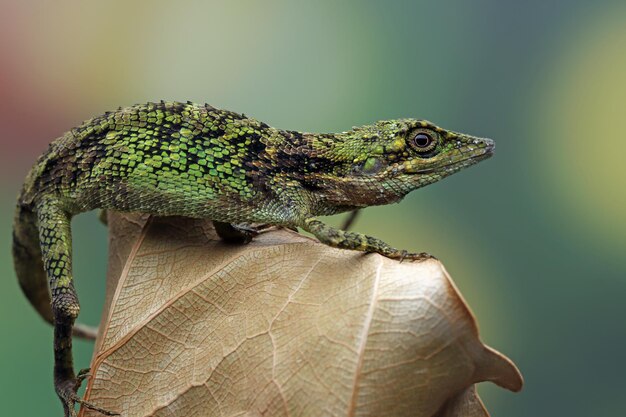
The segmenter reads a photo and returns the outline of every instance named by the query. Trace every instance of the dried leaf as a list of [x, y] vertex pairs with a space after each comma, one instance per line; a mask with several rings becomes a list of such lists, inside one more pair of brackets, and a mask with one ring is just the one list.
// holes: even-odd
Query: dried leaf
[[[119, 215], [110, 215], [111, 239], [110, 302], [102, 323], [86, 395], [91, 402], [129, 416], [378, 416], [473, 417], [488, 416], [472, 385], [478, 382], [491, 381], [514, 392], [522, 388], [522, 377], [510, 360], [480, 343], [475, 321], [440, 262], [401, 263], [376, 255], [333, 249], [291, 231], [277, 230], [260, 235], [249, 245], [228, 245], [218, 240], [210, 222], [180, 218], [154, 219], [141, 223]], [[83, 416], [98, 415], [85, 409]]]
[[488, 417], [489, 415], [476, 392], [475, 386], [472, 386], [464, 391], [452, 397], [436, 415], [435, 417]]

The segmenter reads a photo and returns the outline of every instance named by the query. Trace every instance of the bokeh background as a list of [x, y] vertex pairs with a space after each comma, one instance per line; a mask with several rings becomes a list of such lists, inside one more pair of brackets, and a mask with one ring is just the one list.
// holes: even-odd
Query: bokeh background
[[[121, 106], [163, 99], [202, 102], [242, 112], [278, 127], [308, 131], [338, 131], [384, 118], [421, 117], [458, 131], [495, 138], [497, 157], [411, 195], [398, 205], [366, 209], [356, 228], [407, 249], [427, 250], [442, 259], [479, 320], [483, 340], [511, 357], [523, 371], [527, 386], [517, 395], [484, 383], [479, 390], [493, 416], [626, 416], [625, 382], [626, 318], [626, 134], [626, 4], [622, 1], [396, 1], [246, 1], [26, 2], [0, 1], [0, 396], [3, 415], [62, 415], [52, 387], [52, 330], [38, 318], [18, 290], [10, 256], [11, 225], [15, 196], [31, 164], [51, 140], [87, 118]], [[107, 251], [105, 229], [92, 213], [76, 217], [74, 230], [77, 285], [82, 302], [82, 321], [97, 324], [102, 305]], [[77, 366], [88, 366], [91, 343], [76, 342]]]

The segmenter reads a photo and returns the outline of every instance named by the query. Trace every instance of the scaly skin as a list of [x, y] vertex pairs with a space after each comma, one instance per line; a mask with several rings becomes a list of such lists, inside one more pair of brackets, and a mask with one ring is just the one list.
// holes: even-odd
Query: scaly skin
[[250, 235], [237, 239], [240, 229], [230, 225], [241, 223], [260, 223], [301, 228], [315, 235], [321, 242], [334, 247], [378, 253], [391, 258], [418, 260], [431, 257], [424, 253], [410, 253], [396, 249], [373, 237], [331, 228], [314, 217], [396, 202], [413, 190], [432, 183], [490, 156], [493, 149], [492, 141], [444, 130], [426, 121], [407, 119], [384, 121], [337, 134], [316, 134], [279, 130], [244, 115], [191, 103], [162, 102], [120, 109], [90, 120], [54, 141], [31, 170], [20, 194], [15, 215], [13, 253], [19, 281], [26, 295], [45, 320], [54, 323], [55, 388], [63, 403], [66, 416], [75, 414], [75, 403], [111, 414], [81, 400], [75, 393], [85, 374], [74, 375], [71, 350], [71, 333], [80, 308], [73, 284], [70, 222], [73, 215], [98, 208], [158, 215], [175, 215], [214, 219], [222, 236], [231, 240], [249, 241]]

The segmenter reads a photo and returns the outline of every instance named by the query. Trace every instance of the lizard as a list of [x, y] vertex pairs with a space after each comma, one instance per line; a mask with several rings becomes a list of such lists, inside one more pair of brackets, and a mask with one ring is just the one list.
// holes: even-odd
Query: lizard
[[380, 121], [339, 133], [307, 133], [278, 129], [242, 114], [199, 104], [162, 101], [117, 109], [86, 121], [52, 142], [30, 170], [18, 197], [13, 229], [13, 258], [19, 283], [26, 297], [43, 318], [54, 326], [54, 388], [63, 405], [65, 416], [76, 416], [75, 404], [109, 415], [117, 415], [80, 398], [76, 391], [88, 374], [88, 369], [75, 374], [72, 356], [72, 335], [93, 336], [93, 332], [74, 324], [80, 309], [72, 274], [71, 220], [74, 215], [95, 209], [143, 213], [159, 216], [176, 215], [213, 220], [220, 238], [248, 242], [255, 232], [237, 225], [256, 223], [304, 229], [325, 244], [338, 248], [378, 253], [393, 259], [422, 260], [432, 258], [429, 254], [399, 250], [374, 237], [331, 227], [316, 217], [398, 202], [410, 192], [439, 180], [491, 156], [495, 146], [492, 140], [446, 130], [428, 121], [410, 118]]

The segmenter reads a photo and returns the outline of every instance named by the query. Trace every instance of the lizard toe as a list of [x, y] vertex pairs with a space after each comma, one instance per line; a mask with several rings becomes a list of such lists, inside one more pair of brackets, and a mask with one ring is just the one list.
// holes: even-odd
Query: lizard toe
[[432, 259], [432, 260], [436, 260], [438, 259], [434, 256], [430, 254], [425, 252], [420, 252], [422, 253], [408, 253], [405, 257], [405, 259], [407, 259], [411, 261], [415, 261], [420, 262]]
[[104, 415], [111, 416], [121, 415], [120, 414], [97, 406], [89, 402], [84, 400], [78, 396], [77, 392], [81, 384], [86, 378], [90, 376], [88, 368], [80, 371], [76, 377], [63, 380], [59, 380], [55, 381], [55, 389], [59, 398], [62, 402], [64, 407], [65, 417], [76, 417], [77, 415], [75, 407], [76, 404], [98, 412]]

